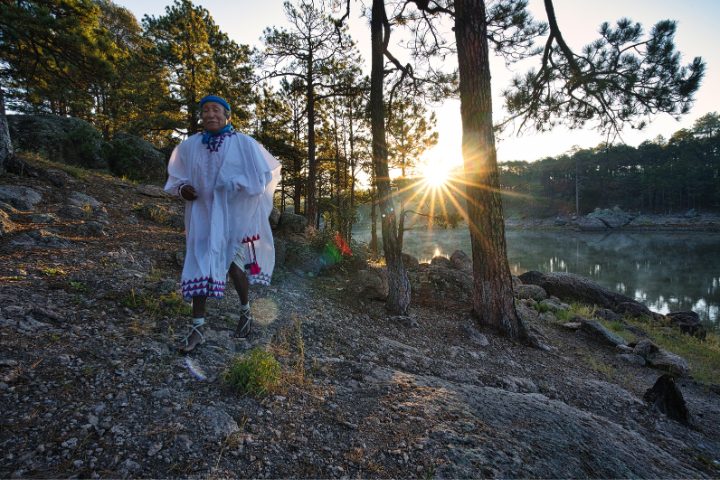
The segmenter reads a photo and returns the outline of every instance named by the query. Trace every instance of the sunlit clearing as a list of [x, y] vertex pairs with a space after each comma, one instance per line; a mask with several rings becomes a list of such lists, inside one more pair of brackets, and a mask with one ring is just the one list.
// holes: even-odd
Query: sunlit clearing
[[449, 179], [451, 166], [440, 161], [432, 160], [426, 163], [422, 168], [422, 175], [425, 182], [432, 188], [438, 188], [444, 186]]

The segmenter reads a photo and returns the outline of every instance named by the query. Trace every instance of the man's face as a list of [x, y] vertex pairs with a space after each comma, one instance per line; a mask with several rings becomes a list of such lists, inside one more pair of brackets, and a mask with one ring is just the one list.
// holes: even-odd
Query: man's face
[[229, 119], [225, 115], [225, 111], [223, 106], [214, 102], [208, 102], [202, 105], [201, 116], [204, 128], [208, 131], [213, 132], [220, 130], [228, 123]]

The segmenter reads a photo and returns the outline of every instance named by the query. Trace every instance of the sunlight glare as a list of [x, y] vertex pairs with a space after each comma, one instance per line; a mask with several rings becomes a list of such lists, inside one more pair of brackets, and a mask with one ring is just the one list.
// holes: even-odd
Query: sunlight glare
[[444, 186], [448, 180], [450, 175], [450, 165], [437, 160], [433, 160], [427, 162], [422, 169], [423, 180], [432, 188], [438, 188]]

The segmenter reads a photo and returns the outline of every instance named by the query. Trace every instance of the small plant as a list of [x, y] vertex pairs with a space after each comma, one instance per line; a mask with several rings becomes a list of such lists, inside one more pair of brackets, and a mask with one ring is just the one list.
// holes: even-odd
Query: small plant
[[549, 305], [545, 303], [537, 303], [535, 306], [536, 310], [540, 313], [545, 313], [551, 310]]
[[241, 393], [256, 396], [264, 396], [276, 390], [280, 386], [281, 368], [279, 363], [271, 353], [256, 347], [242, 357], [236, 357], [232, 362], [229, 368], [223, 375], [224, 382], [233, 389]]
[[83, 282], [77, 281], [70, 281], [69, 284], [71, 290], [78, 292], [86, 292], [88, 291], [88, 287]]
[[63, 276], [67, 274], [67, 272], [66, 272], [60, 268], [52, 267], [45, 267], [41, 269], [42, 273], [47, 276]]

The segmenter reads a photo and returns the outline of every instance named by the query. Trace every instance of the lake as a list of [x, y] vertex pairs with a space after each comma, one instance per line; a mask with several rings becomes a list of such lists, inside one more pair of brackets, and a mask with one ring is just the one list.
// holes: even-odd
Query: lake
[[[567, 230], [541, 231], [507, 230], [508, 258], [512, 273], [517, 275], [529, 270], [548, 272], [570, 272], [591, 278], [607, 288], [634, 298], [648, 306], [651, 310], [662, 313], [674, 311], [693, 310], [699, 314], [703, 322], [716, 328], [720, 327], [720, 233], [688, 232], [586, 233]], [[404, 251], [424, 262], [437, 255], [449, 256], [458, 249], [470, 254], [470, 240], [467, 228], [460, 227], [456, 229], [412, 230], [405, 233]], [[354, 234], [357, 240], [369, 241], [369, 231], [364, 229]]]

